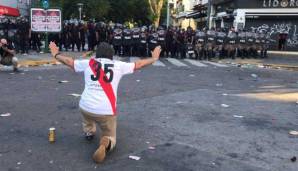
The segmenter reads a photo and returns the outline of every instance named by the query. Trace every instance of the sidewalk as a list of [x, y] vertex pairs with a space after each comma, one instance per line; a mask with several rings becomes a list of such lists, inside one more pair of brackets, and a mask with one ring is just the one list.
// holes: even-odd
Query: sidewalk
[[[242, 65], [251, 65], [268, 67], [277, 69], [282, 68], [294, 70], [298, 71], [298, 52], [285, 52], [269, 51], [268, 54], [269, 57], [265, 59], [241, 59], [237, 58], [236, 60], [226, 59], [218, 61], [217, 59], [217, 62], [224, 63]], [[42, 65], [46, 66], [49, 65], [57, 65], [61, 63], [57, 61], [51, 57], [50, 53], [44, 54], [40, 54], [35, 52], [31, 52], [30, 54], [25, 56], [25, 55], [18, 54], [17, 56], [20, 62], [19, 62], [21, 67], [41, 66]], [[73, 57], [77, 59], [81, 57], [84, 52], [62, 52], [65, 54]]]
[[269, 57], [265, 59], [243, 59], [237, 58], [236, 60], [226, 59], [218, 61], [218, 62], [223, 63], [232, 64], [236, 64], [242, 66], [253, 67], [251, 66], [264, 67], [278, 69], [282, 68], [285, 69], [293, 70], [298, 71], [298, 52], [292, 52], [274, 51], [269, 51], [268, 54]]
[[[43, 66], [50, 65], [57, 65], [61, 64], [61, 63], [57, 61], [52, 57], [50, 53], [41, 54], [39, 53], [33, 52], [29, 52], [31, 53], [27, 55], [17, 54], [16, 56], [19, 60], [19, 65], [22, 67], [27, 67], [38, 66], [45, 65]], [[69, 56], [71, 56], [77, 59], [78, 58], [80, 58], [84, 52], [62, 52], [65, 54]]]

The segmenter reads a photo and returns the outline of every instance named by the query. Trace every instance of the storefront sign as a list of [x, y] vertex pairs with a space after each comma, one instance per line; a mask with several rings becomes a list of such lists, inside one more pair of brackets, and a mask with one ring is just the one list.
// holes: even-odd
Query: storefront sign
[[20, 13], [18, 9], [6, 6], [0, 5], [0, 15], [15, 16], [16, 16], [16, 17], [20, 15]]
[[32, 8], [31, 11], [31, 30], [35, 32], [60, 32], [62, 28], [61, 17], [61, 11], [58, 9], [51, 9], [45, 10], [41, 8]]
[[298, 0], [263, 0], [263, 7], [266, 8], [289, 8], [298, 7]]

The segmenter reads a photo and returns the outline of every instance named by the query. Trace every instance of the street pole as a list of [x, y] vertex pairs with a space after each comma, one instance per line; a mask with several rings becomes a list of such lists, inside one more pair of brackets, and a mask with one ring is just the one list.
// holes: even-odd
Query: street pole
[[170, 17], [170, 0], [167, 0], [167, 29], [169, 27]]
[[81, 13], [82, 9], [83, 8], [79, 7], [79, 16], [81, 22]]
[[211, 8], [213, 0], [208, 0], [208, 5], [207, 18], [207, 27], [209, 30], [210, 26], [211, 12]]
[[48, 19], [47, 9], [49, 8], [49, 4], [48, 0], [44, 0], [43, 3], [43, 7], [45, 11], [46, 15], [45, 18], [46, 24], [45, 39], [45, 44], [44, 53], [48, 53], [49, 52], [49, 48], [48, 45], [49, 47], [48, 36], [48, 32], [47, 17]]
[[82, 8], [84, 4], [82, 3], [77, 3], [77, 5], [79, 8], [78, 7], [79, 13], [79, 18], [81, 22], [82, 19]]

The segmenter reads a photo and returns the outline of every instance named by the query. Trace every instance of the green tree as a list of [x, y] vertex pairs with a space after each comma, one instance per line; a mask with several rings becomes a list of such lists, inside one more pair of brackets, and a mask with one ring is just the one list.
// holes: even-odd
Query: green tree
[[162, 8], [164, 3], [164, 0], [148, 0], [149, 6], [153, 15], [153, 22], [156, 27], [158, 27], [160, 23], [161, 11]]

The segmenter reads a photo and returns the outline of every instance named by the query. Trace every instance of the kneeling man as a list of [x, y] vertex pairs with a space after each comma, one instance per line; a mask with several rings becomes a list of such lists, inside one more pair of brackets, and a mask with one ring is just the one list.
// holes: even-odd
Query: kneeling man
[[81, 98], [79, 106], [83, 117], [83, 130], [88, 141], [92, 139], [96, 132], [96, 124], [98, 124], [102, 134], [101, 133], [100, 143], [98, 148], [93, 155], [93, 158], [96, 163], [100, 163], [105, 159], [106, 153], [112, 150], [116, 144], [116, 139], [117, 113], [116, 109], [117, 99], [117, 89], [120, 81], [123, 76], [128, 74], [132, 74], [135, 70], [140, 69], [148, 65], [152, 64], [159, 59], [161, 49], [158, 45], [152, 53], [153, 57], [137, 61], [134, 63], [129, 63], [113, 60], [114, 50], [108, 43], [101, 43], [97, 48], [95, 56], [90, 59], [82, 60], [75, 60], [72, 58], [59, 53], [59, 49], [54, 42], [50, 42], [50, 49], [53, 57], [62, 63], [68, 66], [76, 72], [84, 72], [85, 84], [85, 88]]

